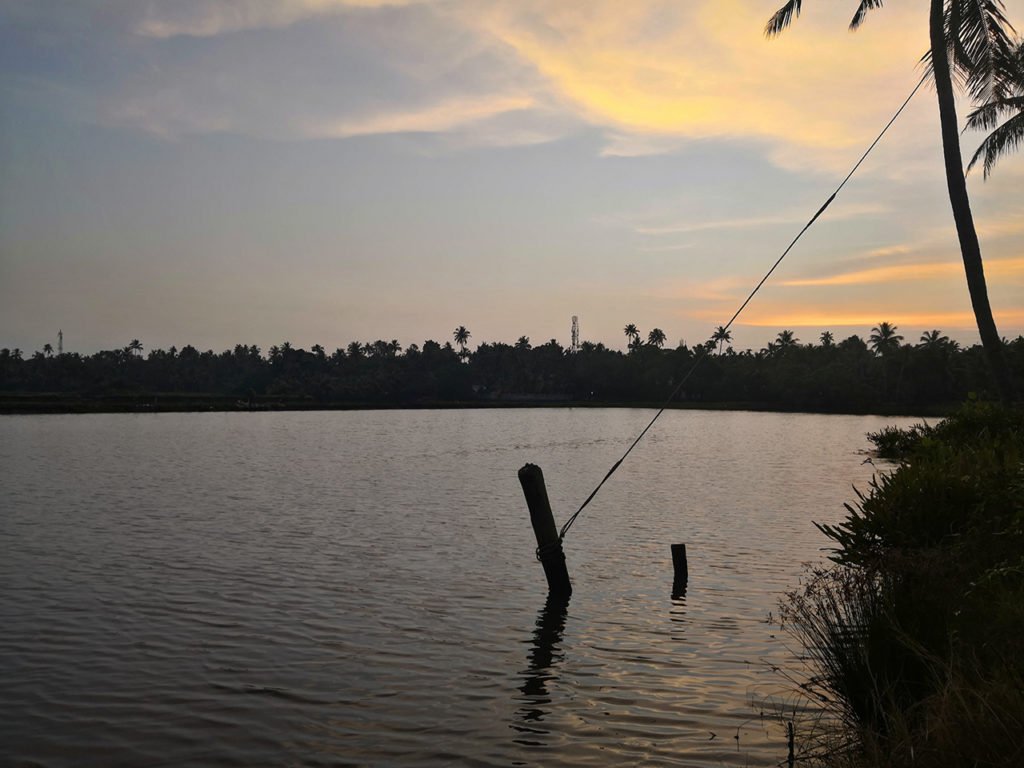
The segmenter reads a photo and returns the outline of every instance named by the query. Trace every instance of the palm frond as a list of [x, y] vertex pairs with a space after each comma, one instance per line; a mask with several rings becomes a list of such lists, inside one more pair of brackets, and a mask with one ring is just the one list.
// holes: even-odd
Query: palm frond
[[983, 104], [967, 115], [966, 122], [966, 128], [974, 130], [989, 130], [996, 127], [1006, 116], [1024, 112], [1024, 95], [1014, 97], [1007, 97]]
[[863, 22], [869, 10], [882, 7], [884, 0], [861, 0], [861, 1], [849, 26], [850, 30], [857, 30]]
[[[1001, 157], [1018, 148], [1024, 141], [1024, 41], [1017, 43], [1007, 54], [999, 57], [995, 67], [995, 80], [989, 98], [967, 116], [967, 128], [991, 131], [973, 156], [968, 166], [968, 173], [981, 159], [984, 170], [984, 178], [988, 178], [996, 161]], [[1001, 127], [999, 122], [1008, 117]]]
[[969, 173], [979, 160], [983, 160], [983, 178], [988, 179], [997, 160], [1001, 157], [1015, 150], [1024, 143], [1024, 111], [1008, 120], [1001, 126], [993, 131], [982, 143], [972, 158], [967, 169]]
[[1000, 61], [1008, 57], [1013, 46], [1011, 36], [1014, 31], [1004, 12], [1003, 0], [950, 0], [945, 14], [946, 38], [950, 47], [952, 65], [970, 93], [978, 100], [989, 97], [995, 82]]
[[802, 0], [788, 0], [788, 2], [773, 15], [766, 25], [764, 32], [767, 37], [771, 37], [776, 36], [789, 26], [793, 19], [799, 17], [801, 10]]

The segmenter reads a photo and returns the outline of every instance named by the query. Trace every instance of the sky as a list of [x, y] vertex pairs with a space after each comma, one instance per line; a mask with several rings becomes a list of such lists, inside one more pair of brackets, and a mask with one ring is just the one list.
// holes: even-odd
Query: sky
[[[892, 2], [873, 12], [855, 34], [846, 29], [857, 3], [816, 0], [781, 38], [766, 40], [763, 25], [782, 0], [218, 0], [0, 0], [0, 346], [35, 351], [64, 331], [65, 351], [90, 353], [140, 340], [146, 349], [188, 345], [219, 351], [240, 344], [343, 347], [353, 340], [445, 341], [463, 324], [476, 342], [570, 340], [571, 317], [578, 315], [582, 339], [625, 348], [624, 325], [664, 329], [670, 345], [700, 343], [725, 322], [798, 231], [835, 188], [921, 78], [920, 58], [927, 48], [927, 2]], [[944, 181], [934, 89], [926, 85], [821, 219], [800, 242], [732, 328], [735, 348], [760, 348], [785, 327], [808, 343], [829, 329], [838, 340], [888, 320], [911, 342], [934, 327], [967, 344], [977, 340]], [[968, 178], [997, 325], [1008, 339], [1024, 332], [1024, 153], [1004, 158], [987, 181], [974, 172]], [[1006, 0], [1007, 17], [1024, 31], [1024, 0]], [[968, 158], [984, 136], [967, 132], [962, 141]]]

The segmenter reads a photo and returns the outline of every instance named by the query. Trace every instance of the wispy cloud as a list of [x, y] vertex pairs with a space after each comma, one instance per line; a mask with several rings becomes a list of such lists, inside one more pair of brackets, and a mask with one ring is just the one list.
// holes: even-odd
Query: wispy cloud
[[1024, 233], [1024, 210], [1017, 210], [1001, 218], [995, 218], [981, 221], [976, 224], [979, 237], [983, 240], [1004, 238]]
[[[636, 155], [673, 150], [682, 141], [713, 137], [748, 138], [794, 149], [786, 162], [805, 163], [840, 148], [843, 165], [850, 162], [849, 149], [865, 142], [877, 128], [885, 93], [896, 95], [904, 85], [891, 69], [899, 51], [905, 52], [906, 82], [912, 85], [914, 64], [927, 43], [923, 18], [893, 8], [887, 23], [855, 36], [844, 36], [839, 17], [801, 20], [799, 27], [779, 40], [766, 42], [761, 34], [764, 5], [753, 0], [718, 0], [713, 3], [669, 3], [641, 0], [627, 4], [598, 0], [581, 6], [524, 1], [495, 4], [479, 16], [480, 27], [509, 46], [543, 76], [568, 107], [590, 122], [608, 129], [608, 154]], [[824, 31], [836, 49], [822, 57], [820, 37]], [[855, 56], [860, 61], [855, 78], [845, 63]], [[792, 71], [802, 71], [805, 76], [793, 79]]]
[[689, 233], [713, 230], [745, 229], [773, 225], [798, 223], [799, 218], [789, 215], [778, 215], [758, 217], [730, 219], [706, 222], [686, 223], [658, 226], [638, 226], [634, 228], [637, 233], [645, 235], [665, 235]]
[[642, 246], [638, 247], [637, 250], [644, 253], [654, 253], [677, 252], [689, 250], [693, 249], [694, 243], [683, 243], [681, 244], [669, 244]]
[[[961, 277], [963, 273], [963, 265], [957, 262], [930, 262], [884, 266], [820, 277], [796, 279], [783, 281], [780, 285], [792, 287], [810, 287], [866, 285], [910, 281], [923, 281], [949, 277]], [[1024, 257], [1004, 259], [988, 259], [985, 264], [986, 274], [990, 277], [1011, 277], [1024, 275]]]
[[372, 115], [308, 123], [301, 128], [308, 138], [345, 138], [369, 135], [414, 132], [446, 132], [511, 112], [529, 109], [536, 104], [530, 96], [515, 95], [503, 96], [499, 95], [477, 99], [454, 99], [415, 110], [401, 110], [377, 113]]
[[[729, 218], [710, 221], [688, 221], [658, 225], [644, 224], [633, 224], [633, 230], [640, 235], [656, 236], [722, 230], [740, 230], [781, 225], [802, 225], [808, 221], [814, 212], [810, 208], [798, 212], [792, 211], [765, 216]], [[881, 216], [889, 210], [884, 206], [876, 204], [849, 204], [829, 211], [824, 220], [839, 221], [856, 219], [867, 216]]]
[[[134, 28], [138, 34], [159, 39], [178, 36], [209, 37], [245, 30], [283, 28], [306, 19], [386, 7], [425, 6], [438, 19], [477, 36], [482, 45], [499, 45], [514, 54], [504, 65], [537, 73], [539, 85], [569, 114], [606, 130], [605, 155], [632, 156], [672, 152], [695, 140], [711, 138], [751, 139], [775, 144], [776, 159], [791, 165], [810, 162], [839, 148], [843, 163], [848, 162], [849, 149], [862, 143], [879, 121], [877, 110], [864, 107], [884, 103], [881, 96], [894, 91], [893, 52], [903, 50], [908, 71], [924, 46], [923, 21], [892, 8], [888, 23], [852, 36], [843, 36], [837, 14], [817, 19], [808, 14], [795, 29], [777, 41], [766, 42], [760, 33], [764, 6], [755, 0], [721, 0], [703, 4], [640, 0], [627, 4], [597, 0], [582, 5], [531, 0], [501, 0], [487, 5], [459, 0], [442, 3], [417, 0], [178, 0], [152, 3]], [[841, 49], [822, 57], [818, 36], [832, 27], [830, 46]], [[843, 62], [855, 53], [861, 62], [854, 79]], [[916, 20], [921, 40], [907, 34], [907, 24]], [[791, 78], [794, 68], [805, 72], [807, 77]]]
[[[739, 321], [741, 325], [756, 327], [789, 328], [875, 327], [881, 319], [906, 328], [944, 328], [971, 329], [976, 326], [975, 316], [969, 310], [944, 312], [896, 311], [876, 312], [813, 309], [773, 313], [753, 314]], [[1014, 325], [1024, 321], [1024, 309], [1011, 308], [993, 311], [997, 324]]]
[[148, 4], [145, 14], [135, 27], [135, 32], [143, 36], [163, 39], [180, 36], [211, 37], [237, 31], [285, 27], [303, 20], [346, 10], [412, 5], [423, 0], [160, 0]]

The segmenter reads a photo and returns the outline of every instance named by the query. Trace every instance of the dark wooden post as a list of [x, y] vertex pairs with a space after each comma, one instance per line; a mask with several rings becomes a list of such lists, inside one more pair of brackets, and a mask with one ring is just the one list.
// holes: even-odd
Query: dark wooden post
[[685, 544], [672, 544], [671, 548], [674, 570], [674, 578], [672, 592], [672, 597], [678, 597], [685, 596], [687, 588], [688, 578], [688, 568], [686, 550]]
[[528, 463], [519, 470], [518, 475], [528, 506], [537, 542], [537, 556], [543, 566], [551, 595], [571, 596], [572, 589], [567, 570], [564, 554], [552, 513], [541, 468]]

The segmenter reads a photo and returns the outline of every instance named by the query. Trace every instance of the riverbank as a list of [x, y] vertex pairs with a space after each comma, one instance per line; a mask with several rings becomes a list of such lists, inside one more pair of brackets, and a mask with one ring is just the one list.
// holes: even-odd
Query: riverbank
[[[643, 401], [610, 401], [531, 398], [527, 399], [482, 399], [447, 401], [433, 400], [382, 402], [324, 402], [294, 397], [258, 397], [250, 399], [206, 394], [175, 393], [102, 395], [79, 395], [36, 393], [2, 393], [0, 397], [0, 415], [35, 414], [227, 412], [393, 410], [507, 409], [528, 408], [661, 408], [665, 402]], [[899, 416], [940, 417], [948, 415], [955, 410], [956, 405], [909, 408], [894, 404], [881, 404], [861, 409], [826, 409], [811, 407], [792, 407], [778, 403], [741, 401], [685, 401], [671, 403], [668, 407], [674, 410], [707, 410]]]

